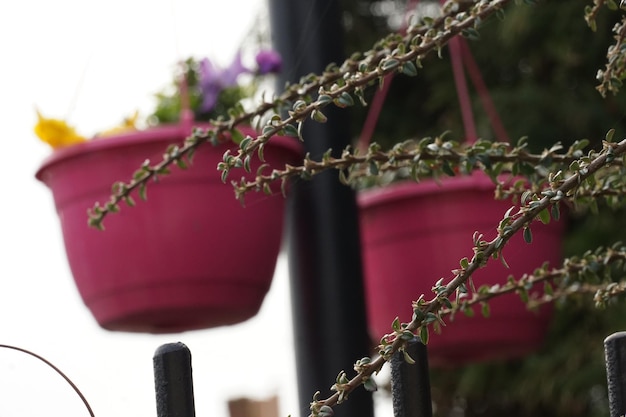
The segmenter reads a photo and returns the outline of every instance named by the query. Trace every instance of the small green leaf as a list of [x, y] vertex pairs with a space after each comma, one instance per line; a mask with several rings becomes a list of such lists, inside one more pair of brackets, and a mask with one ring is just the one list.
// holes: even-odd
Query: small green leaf
[[529, 296], [528, 291], [524, 288], [520, 288], [518, 291], [519, 296], [523, 303], [527, 304], [529, 301]]
[[475, 29], [471, 27], [465, 28], [467, 29], [462, 30], [461, 34], [462, 36], [471, 40], [479, 40], [480, 36], [479, 32]]
[[560, 217], [560, 209], [558, 204], [554, 204], [551, 208], [551, 214], [553, 219], [554, 217], [554, 220], [559, 221]]
[[528, 244], [532, 243], [532, 238], [533, 240], [532, 233], [530, 227], [525, 227], [523, 230], [523, 235], [524, 241]]
[[259, 166], [256, 171], [256, 176], [260, 176], [262, 175], [264, 170], [270, 165], [266, 163], [264, 163]]
[[499, 257], [499, 258], [502, 264], [505, 268], [510, 269], [510, 268], [503, 255], [501, 251], [500, 250]]
[[481, 303], [481, 312], [483, 316], [483, 317], [488, 318], [490, 315], [490, 308], [488, 303]]
[[426, 317], [423, 324], [428, 324], [437, 321], [437, 317], [434, 313], [430, 312], [429, 311], [426, 315]]
[[430, 27], [432, 27], [434, 23], [434, 19], [431, 17], [427, 16], [423, 16], [421, 19], [424, 25]]
[[548, 282], [546, 281], [544, 284], [544, 291], [548, 296], [552, 296], [554, 293], [552, 285]]
[[315, 121], [319, 123], [326, 123], [327, 119], [327, 118], [321, 111], [317, 110], [313, 110], [311, 114], [311, 118]]
[[245, 152], [253, 141], [253, 139], [251, 136], [247, 135], [239, 144], [240, 149], [244, 151]]
[[288, 124], [283, 128], [285, 135], [293, 137], [299, 137], [299, 133], [297, 128], [294, 125]]
[[623, 83], [619, 78], [615, 77], [611, 77], [610, 80], [611, 89], [612, 88], [617, 90], [620, 89], [622, 87]]
[[402, 66], [402, 73], [408, 76], [412, 77], [417, 75], [418, 73], [416, 65], [411, 61], [407, 61], [409, 62], [405, 62]]
[[378, 175], [379, 171], [378, 164], [374, 161], [370, 161], [369, 166], [369, 173], [372, 175]]
[[321, 406], [319, 411], [318, 413], [318, 417], [333, 417], [334, 415], [334, 411], [331, 406], [326, 405], [322, 405], [324, 406]]
[[453, 177], [456, 175], [454, 171], [448, 161], [444, 161], [443, 166], [442, 164], [442, 169], [445, 174], [451, 177]]
[[112, 213], [116, 213], [120, 211], [120, 209], [119, 205], [112, 202], [108, 202], [106, 205], [106, 210], [107, 210]]
[[[171, 172], [168, 167], [164, 166], [159, 169], [158, 168], [157, 174], [160, 175], [167, 175], [171, 173]], [[188, 158], [188, 159], [190, 162], [192, 161]]]
[[394, 68], [398, 66], [399, 65], [399, 61], [398, 60], [393, 58], [389, 58], [389, 59], [383, 61], [381, 67], [384, 71], [386, 71]]
[[366, 365], [371, 363], [372, 361], [370, 357], [364, 357], [358, 361], [360, 365]]
[[352, 97], [349, 93], [345, 92], [344, 92], [334, 101], [335, 105], [341, 108], [349, 107], [354, 105], [354, 102]]
[[324, 94], [323, 94], [319, 96], [317, 100], [318, 102], [324, 105], [326, 105], [332, 102], [333, 100], [331, 96]]
[[138, 194], [141, 199], [145, 201], [147, 200], [147, 187], [145, 183], [140, 183], [139, 187], [138, 188]]
[[123, 197], [124, 202], [130, 207], [134, 207], [136, 204], [133, 198], [129, 195]]
[[409, 330], [403, 330], [400, 336], [401, 339], [408, 341], [414, 339], [415, 335]]
[[363, 385], [366, 391], [370, 392], [374, 392], [377, 391], [377, 385], [372, 376], [369, 376]]
[[392, 329], [397, 332], [401, 331], [401, 329], [399, 317], [396, 317], [393, 322], [392, 325]]
[[187, 152], [187, 159], [191, 165], [192, 162], [193, 164], [193, 159], [195, 155], [196, 148], [189, 148], [189, 149]]
[[612, 128], [606, 133], [605, 138], [606, 142], [610, 142], [609, 143], [613, 141], [613, 138], [615, 133], [615, 129]]
[[231, 133], [231, 138], [232, 142], [238, 145], [241, 144], [241, 143], [244, 138], [244, 136], [242, 132], [238, 129], [233, 129], [229, 132]]
[[550, 222], [550, 214], [548, 210], [547, 209], [543, 209], [538, 215], [538, 216], [540, 220], [543, 224], [549, 224]]
[[422, 344], [426, 345], [428, 344], [429, 336], [429, 331], [427, 326], [422, 326], [420, 330], [420, 339], [422, 343]]
[[411, 365], [413, 365], [415, 364], [415, 360], [403, 349], [402, 351], [405, 362]]
[[102, 223], [102, 218], [98, 217], [90, 217], [88, 220], [88, 225], [91, 227], [95, 228], [100, 231], [104, 231], [104, 227]]
[[188, 168], [188, 167], [185, 161], [181, 159], [175, 159], [174, 162], [180, 169], [185, 170]]

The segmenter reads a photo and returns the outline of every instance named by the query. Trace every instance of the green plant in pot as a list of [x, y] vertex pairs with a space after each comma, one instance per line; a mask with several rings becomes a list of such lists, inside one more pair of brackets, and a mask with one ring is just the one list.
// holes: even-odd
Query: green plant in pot
[[[176, 74], [174, 91], [158, 93], [156, 110], [148, 121], [152, 126], [144, 130], [134, 129], [132, 125], [114, 129], [87, 141], [61, 121], [41, 118], [35, 130], [47, 142], [58, 146], [35, 175], [52, 190], [61, 225], [70, 268], [82, 298], [100, 325], [106, 329], [141, 332], [176, 332], [237, 323], [256, 315], [270, 286], [282, 237], [284, 199], [278, 187], [267, 188], [268, 193], [250, 200], [246, 208], [233, 198], [232, 188], [210, 173], [228, 149], [235, 149], [244, 137], [256, 135], [254, 129], [245, 126], [231, 129], [210, 139], [214, 146], [206, 146], [194, 154], [192, 163], [180, 163], [173, 169], [163, 168], [150, 175], [160, 186], [150, 193], [151, 204], [122, 210], [102, 232], [86, 226], [84, 216], [95, 199], [104, 199], [111, 192], [111, 184], [126, 176], [141, 175], [144, 171], [144, 161], [158, 159], [165, 152], [179, 152], [194, 130], [204, 130], [228, 117], [227, 109], [256, 92], [256, 78], [280, 70], [280, 57], [274, 52], [264, 50], [257, 55], [257, 68], [249, 69], [243, 65], [239, 53], [229, 68], [221, 69], [207, 60], [188, 59], [184, 66], [186, 84]], [[264, 163], [271, 167], [296, 162], [300, 156], [300, 146], [295, 139], [276, 136], [268, 146], [270, 151]], [[119, 182], [112, 188], [131, 192], [124, 200], [130, 205], [147, 196], [146, 187], [127, 188]], [[254, 172], [262, 166], [260, 162], [252, 161], [249, 168]], [[246, 76], [251, 79], [249, 85], [239, 83]], [[238, 261], [240, 254], [245, 254], [247, 262]]]

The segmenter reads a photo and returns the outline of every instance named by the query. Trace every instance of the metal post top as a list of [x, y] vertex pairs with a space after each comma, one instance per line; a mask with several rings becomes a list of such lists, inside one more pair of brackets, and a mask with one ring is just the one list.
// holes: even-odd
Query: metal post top
[[172, 353], [181, 352], [189, 353], [190, 351], [186, 345], [181, 342], [177, 342], [175, 343], [170, 343], [164, 344], [158, 347], [154, 353], [154, 357], [161, 356]]
[[612, 334], [605, 339], [604, 342], [605, 344], [619, 341], [624, 340], [626, 340], [626, 331], [621, 331]]

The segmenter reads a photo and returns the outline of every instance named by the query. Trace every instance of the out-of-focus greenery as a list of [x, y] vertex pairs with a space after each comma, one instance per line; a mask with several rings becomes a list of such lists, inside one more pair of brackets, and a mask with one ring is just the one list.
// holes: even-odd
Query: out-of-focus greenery
[[[595, 89], [596, 71], [604, 66], [607, 48], [611, 42], [611, 29], [618, 14], [601, 13], [598, 19], [598, 30], [595, 34], [588, 28], [583, 17], [583, 8], [591, 2], [587, 0], [555, 1], [542, 0], [540, 6], [521, 5], [507, 8], [505, 20], [489, 19], [482, 28], [480, 40], [468, 43], [508, 134], [513, 141], [522, 136], [528, 136], [534, 149], [559, 141], [566, 143], [582, 138], [600, 139], [609, 128], [616, 128], [618, 137], [626, 133], [626, 119], [624, 115], [626, 96], [608, 97], [605, 101]], [[451, 130], [454, 136], [462, 139], [464, 134], [448, 51], [444, 49], [441, 60], [432, 54], [416, 79], [398, 75], [394, 78], [377, 126], [373, 139], [388, 146], [408, 137], [423, 137]], [[371, 17], [370, 12], [384, 10], [404, 11], [404, 0], [370, 1], [343, 0], [347, 34], [347, 53], [364, 49], [389, 29], [385, 26], [386, 16]], [[479, 98], [468, 76], [468, 83], [472, 97], [474, 114], [479, 136], [486, 139], [494, 139], [494, 135]], [[354, 134], [358, 134], [368, 108], [354, 111]]]
[[189, 109], [193, 111], [195, 121], [204, 121], [217, 120], [221, 117], [228, 119], [228, 109], [236, 106], [241, 100], [252, 96], [255, 92], [256, 88], [254, 84], [225, 86], [220, 92], [215, 107], [208, 112], [202, 112], [201, 107], [203, 97], [200, 85], [200, 76], [199, 61], [189, 57], [174, 74], [172, 81], [167, 87], [155, 95], [156, 101], [155, 111], [148, 118], [149, 125], [154, 125], [177, 122], [180, 117], [182, 108], [181, 95], [181, 85], [184, 72], [189, 104]]
[[[597, 33], [592, 34], [583, 17], [583, 9], [591, 1], [577, 0], [545, 0], [535, 7], [522, 5], [509, 8], [503, 21], [492, 19], [484, 24], [479, 41], [468, 41], [509, 137], [514, 141], [521, 136], [528, 136], [533, 150], [540, 150], [559, 140], [566, 144], [586, 137], [597, 144], [609, 128], [615, 128], [618, 136], [626, 134], [626, 94], [604, 98], [596, 91], [595, 72], [604, 67], [607, 49], [612, 40], [611, 29], [617, 16], [604, 10], [598, 17]], [[613, 306], [604, 311], [596, 311], [590, 304], [572, 302], [565, 308], [557, 308], [549, 336], [542, 350], [523, 359], [443, 370], [431, 370], [433, 397], [437, 416], [599, 416], [608, 414], [603, 348], [603, 339], [614, 331], [626, 330], [626, 303]], [[450, 129], [457, 138], [463, 138], [463, 127], [447, 48], [440, 59], [432, 55], [416, 79], [395, 76], [380, 117], [373, 139], [387, 147], [405, 138], [435, 135]], [[405, 0], [372, 1], [344, 0], [348, 53], [364, 49], [387, 30], [394, 13], [405, 10]], [[580, 217], [571, 215], [563, 254], [569, 256], [625, 239], [626, 214], [600, 207], [600, 215]], [[494, 135], [479, 98], [468, 78], [479, 137], [494, 140]], [[354, 111], [354, 133], [357, 137], [365, 118], [367, 108]]]

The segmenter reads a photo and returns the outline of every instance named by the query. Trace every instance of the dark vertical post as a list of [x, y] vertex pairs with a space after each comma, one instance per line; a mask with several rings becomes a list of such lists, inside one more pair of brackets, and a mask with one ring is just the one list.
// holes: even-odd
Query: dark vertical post
[[431, 399], [427, 348], [419, 341], [415, 340], [407, 345], [406, 351], [415, 362], [415, 364], [410, 364], [406, 361], [402, 352], [396, 352], [393, 356], [391, 362], [391, 380], [392, 398], [394, 417], [432, 417], [432, 403]]
[[605, 354], [610, 414], [611, 417], [618, 417], [623, 416], [626, 412], [626, 332], [620, 332], [612, 334], [604, 340]]
[[[299, 396], [302, 411], [307, 410], [313, 394], [319, 390], [325, 397], [340, 370], [350, 371], [356, 360], [369, 355], [363, 288], [357, 208], [353, 190], [340, 184], [337, 172], [327, 172], [309, 181], [300, 181], [294, 184], [288, 210], [289, 258]], [[283, 86], [286, 81], [297, 82], [301, 76], [312, 72], [320, 74], [330, 62], [343, 63], [344, 57], [340, 8], [337, 0], [269, 0], [274, 45], [285, 61], [279, 87]], [[305, 122], [303, 132], [305, 149], [314, 158], [320, 158], [326, 149], [332, 148], [337, 156], [350, 142], [346, 111], [328, 105], [324, 110], [328, 119], [327, 123]], [[350, 395], [350, 399], [335, 409], [336, 416], [373, 417], [373, 405], [371, 395], [363, 389], [359, 389]]]
[[181, 342], [162, 345], [156, 351], [153, 358], [157, 411], [157, 417], [195, 417], [193, 386], [191, 360], [191, 354], [188, 348]]

